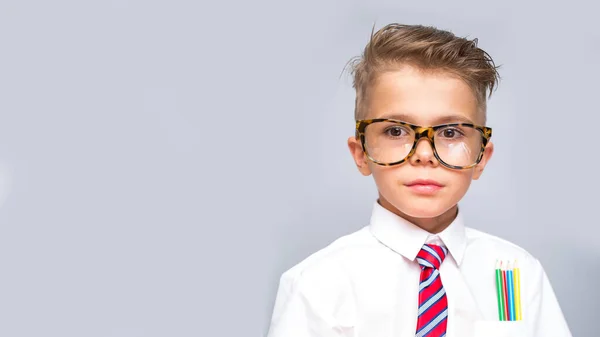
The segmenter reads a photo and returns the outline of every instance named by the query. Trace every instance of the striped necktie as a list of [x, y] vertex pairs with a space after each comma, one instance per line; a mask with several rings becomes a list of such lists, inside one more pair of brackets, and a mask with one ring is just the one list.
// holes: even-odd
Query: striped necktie
[[439, 273], [439, 268], [447, 254], [447, 249], [442, 246], [425, 244], [417, 255], [417, 260], [421, 268], [419, 291], [419, 301], [416, 337], [441, 337], [446, 335], [448, 309], [447, 298]]

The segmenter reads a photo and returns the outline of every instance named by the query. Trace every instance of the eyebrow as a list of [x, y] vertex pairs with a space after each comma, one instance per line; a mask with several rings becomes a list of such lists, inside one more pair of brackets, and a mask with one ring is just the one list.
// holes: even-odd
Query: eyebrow
[[[458, 115], [448, 115], [442, 116], [434, 119], [434, 125], [456, 123], [463, 123], [476, 124], [472, 120], [464, 116]], [[379, 118], [389, 119], [393, 119], [402, 121], [414, 124], [415, 121], [413, 117], [409, 115], [396, 113], [386, 114]]]

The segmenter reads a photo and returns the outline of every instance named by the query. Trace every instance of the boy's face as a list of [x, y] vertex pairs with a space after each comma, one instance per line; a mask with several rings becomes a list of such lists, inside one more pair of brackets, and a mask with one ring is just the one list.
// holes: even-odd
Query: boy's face
[[[425, 224], [425, 229], [434, 232], [439, 224], [449, 217], [453, 218], [458, 203], [467, 191], [472, 180], [479, 178], [493, 151], [493, 144], [489, 141], [480, 164], [472, 168], [460, 170], [450, 169], [440, 164], [434, 155], [431, 143], [426, 139], [420, 138], [414, 154], [404, 163], [394, 166], [380, 166], [366, 158], [359, 139], [350, 136], [347, 143], [360, 172], [364, 175], [372, 174], [378, 189], [380, 202], [384, 207], [397, 214], [413, 220], [438, 219], [429, 225]], [[391, 118], [422, 126], [429, 126], [457, 122], [468, 122], [479, 125], [483, 124], [483, 117], [479, 111], [474, 93], [466, 83], [448, 73], [429, 71], [425, 72], [411, 66], [403, 66], [400, 70], [381, 74], [369, 89], [366, 107], [367, 115], [365, 119], [382, 118]], [[414, 184], [418, 180], [430, 181], [434, 184]]]

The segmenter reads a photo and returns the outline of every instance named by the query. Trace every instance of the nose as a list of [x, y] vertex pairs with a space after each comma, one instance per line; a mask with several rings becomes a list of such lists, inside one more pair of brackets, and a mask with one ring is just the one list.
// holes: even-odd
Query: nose
[[414, 165], [422, 164], [423, 165], [427, 165], [438, 166], [439, 164], [436, 157], [435, 157], [432, 145], [429, 139], [424, 137], [419, 139], [416, 145], [415, 151], [409, 159], [410, 163]]

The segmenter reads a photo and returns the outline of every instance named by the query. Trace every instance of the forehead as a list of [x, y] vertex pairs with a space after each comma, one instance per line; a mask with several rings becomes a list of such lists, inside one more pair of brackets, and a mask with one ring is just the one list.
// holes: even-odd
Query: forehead
[[481, 123], [483, 117], [478, 108], [477, 101], [472, 89], [461, 79], [451, 74], [440, 71], [425, 71], [409, 66], [403, 66], [401, 69], [382, 73], [376, 79], [369, 88], [367, 94], [367, 118], [388, 118], [399, 119], [411, 123], [426, 126], [454, 122], [471, 122], [477, 124]]

